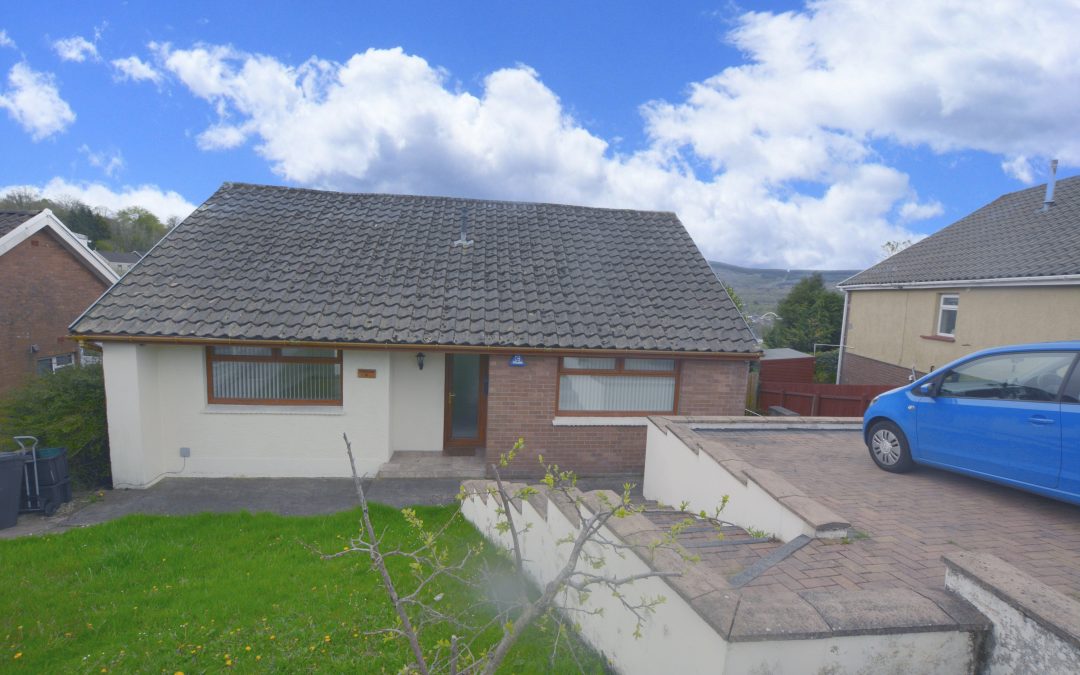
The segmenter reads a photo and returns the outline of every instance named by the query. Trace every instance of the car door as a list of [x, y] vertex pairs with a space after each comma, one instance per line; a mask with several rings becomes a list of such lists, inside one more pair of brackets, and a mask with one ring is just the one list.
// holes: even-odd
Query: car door
[[1058, 487], [1063, 491], [1080, 495], [1080, 363], [1074, 366], [1061, 397], [1062, 457], [1061, 479]]
[[917, 406], [917, 429], [919, 449], [924, 460], [1039, 486], [1057, 487], [1061, 467], [1061, 405], [1057, 397], [1075, 356], [1072, 352], [1006, 352], [977, 358], [952, 368], [940, 377], [933, 396], [920, 400]]

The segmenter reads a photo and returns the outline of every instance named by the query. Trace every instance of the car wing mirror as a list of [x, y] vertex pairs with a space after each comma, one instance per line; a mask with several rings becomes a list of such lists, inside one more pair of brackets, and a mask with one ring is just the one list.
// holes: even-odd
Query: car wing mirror
[[921, 395], [931, 397], [933, 396], [934, 386], [932, 382], [929, 382], [921, 384], [917, 387], [917, 392]]

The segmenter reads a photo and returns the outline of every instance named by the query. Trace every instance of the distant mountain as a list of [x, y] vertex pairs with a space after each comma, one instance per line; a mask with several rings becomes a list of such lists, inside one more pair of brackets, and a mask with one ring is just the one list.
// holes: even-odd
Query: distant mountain
[[862, 270], [798, 270], [747, 268], [716, 261], [709, 262], [719, 279], [732, 288], [743, 301], [747, 314], [760, 315], [769, 311], [775, 311], [777, 305], [796, 283], [816, 272], [821, 274], [827, 287], [834, 288], [837, 283]]

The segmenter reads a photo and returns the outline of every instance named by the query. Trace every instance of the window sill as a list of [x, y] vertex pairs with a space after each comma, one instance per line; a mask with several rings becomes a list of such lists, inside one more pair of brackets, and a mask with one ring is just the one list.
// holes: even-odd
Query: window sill
[[559, 427], [588, 426], [616, 426], [620, 427], [635, 426], [646, 426], [648, 423], [646, 417], [626, 417], [604, 416], [593, 417], [585, 416], [565, 416], [561, 417], [555, 417], [552, 422], [552, 426]]
[[950, 336], [938, 335], [922, 335], [921, 338], [927, 340], [939, 341], [952, 343], [956, 341], [955, 337]]
[[275, 415], [345, 415], [344, 409], [340, 406], [310, 406], [270, 405], [242, 405], [220, 404], [208, 404], [202, 412], [208, 414], [252, 414]]

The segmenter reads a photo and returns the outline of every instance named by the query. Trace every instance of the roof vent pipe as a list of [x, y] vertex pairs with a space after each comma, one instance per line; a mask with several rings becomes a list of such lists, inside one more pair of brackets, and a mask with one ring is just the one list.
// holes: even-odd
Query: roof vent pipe
[[474, 242], [468, 238], [468, 208], [463, 208], [462, 213], [459, 236], [458, 240], [453, 242], [452, 246], [457, 247], [457, 246], [466, 247], [471, 246]]
[[1056, 179], [1056, 172], [1059, 160], [1055, 159], [1050, 161], [1050, 173], [1043, 206], [1042, 211], [1045, 212], [1054, 204], [1054, 194]]

